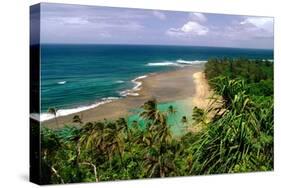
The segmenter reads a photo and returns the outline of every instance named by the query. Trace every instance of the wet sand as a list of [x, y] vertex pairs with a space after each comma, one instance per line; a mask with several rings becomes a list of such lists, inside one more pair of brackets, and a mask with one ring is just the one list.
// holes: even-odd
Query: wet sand
[[147, 77], [140, 80], [142, 84], [139, 91], [136, 92], [140, 95], [138, 96], [130, 96], [101, 105], [95, 108], [72, 114], [65, 116], [57, 117], [58, 126], [55, 119], [48, 120], [41, 123], [41, 125], [46, 127], [53, 128], [60, 128], [68, 124], [73, 124], [72, 119], [74, 115], [81, 115], [83, 122], [97, 121], [105, 119], [110, 120], [116, 119], [120, 117], [126, 117], [131, 114], [130, 110], [140, 107], [143, 103], [152, 98], [156, 98], [158, 102], [166, 102], [184, 99], [194, 96], [197, 90], [196, 89], [193, 76], [196, 72], [202, 71], [202, 66], [194, 67], [188, 66], [190, 67], [180, 68], [180, 69], [168, 72], [158, 73], [152, 74]]

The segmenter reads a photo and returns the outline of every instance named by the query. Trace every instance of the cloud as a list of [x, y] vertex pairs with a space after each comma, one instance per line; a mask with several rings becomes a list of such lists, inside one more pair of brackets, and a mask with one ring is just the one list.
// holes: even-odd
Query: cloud
[[188, 19], [192, 21], [196, 21], [202, 23], [207, 21], [207, 19], [204, 14], [200, 13], [190, 13]]
[[248, 17], [246, 18], [242, 21], [240, 23], [241, 25], [252, 26], [256, 27], [257, 28], [263, 29], [269, 32], [273, 32], [273, 18], [265, 17]]
[[134, 31], [143, 29], [144, 27], [143, 25], [135, 21], [126, 19], [114, 19], [105, 17], [101, 17], [95, 16], [97, 17], [79, 16], [58, 16], [54, 17], [45, 17], [42, 21], [43, 25], [53, 26], [56, 28], [60, 26], [62, 27], [81, 28], [85, 27], [93, 29], [113, 29], [111, 28], [122, 30], [126, 30], [131, 31], [129, 30], [134, 30]]
[[214, 30], [214, 32], [221, 37], [231, 40], [247, 41], [255, 39], [260, 39], [273, 38], [273, 20], [272, 18], [260, 17], [244, 17], [239, 21], [237, 21], [232, 23], [225, 27], [220, 29], [221, 30]]
[[58, 30], [62, 28], [65, 30], [73, 30], [73, 29], [81, 31], [90, 30], [97, 32], [106, 30], [108, 32], [112, 31], [112, 29], [119, 31], [125, 32], [141, 30], [145, 27], [142, 24], [142, 20], [148, 16], [141, 12], [137, 12], [129, 9], [122, 9], [122, 14], [120, 14], [120, 9], [104, 8], [86, 6], [68, 5], [44, 4], [43, 2], [42, 6], [41, 21], [43, 27], [49, 30]]
[[203, 23], [207, 21], [207, 19], [205, 15], [201, 13], [189, 13], [188, 18], [188, 20], [182, 27], [178, 28], [171, 28], [166, 31], [166, 34], [170, 36], [182, 37], [193, 36], [204, 36], [208, 34], [209, 32], [209, 28], [203, 24]]
[[166, 19], [166, 15], [163, 13], [159, 11], [153, 11], [152, 14], [156, 17], [161, 20], [165, 20]]
[[190, 21], [188, 22], [184, 25], [182, 26], [181, 30], [185, 33], [192, 33], [198, 35], [206, 35], [208, 33], [209, 29], [206, 27], [198, 23], [193, 21]]
[[91, 23], [85, 18], [81, 17], [61, 17], [59, 18], [50, 18], [49, 21], [57, 22], [58, 23], [68, 25], [83, 25]]
[[193, 21], [189, 21], [180, 28], [171, 28], [165, 33], [171, 36], [202, 36], [206, 35], [209, 31], [209, 28], [198, 23], [198, 22]]

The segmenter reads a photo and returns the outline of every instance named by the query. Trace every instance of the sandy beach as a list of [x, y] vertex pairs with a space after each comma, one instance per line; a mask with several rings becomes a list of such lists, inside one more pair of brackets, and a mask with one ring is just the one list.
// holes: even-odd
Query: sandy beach
[[139, 92], [137, 90], [138, 96], [128, 96], [119, 100], [115, 100], [109, 103], [101, 105], [95, 108], [64, 116], [57, 117], [58, 126], [55, 119], [48, 120], [41, 123], [41, 125], [50, 128], [60, 128], [68, 124], [73, 124], [72, 119], [74, 115], [78, 115], [82, 117], [83, 122], [96, 121], [105, 119], [110, 120], [115, 119], [119, 117], [126, 117], [131, 114], [130, 110], [140, 107], [144, 102], [152, 98], [156, 98], [158, 102], [166, 102], [185, 99], [187, 98], [194, 97], [193, 101], [195, 105], [199, 105], [200, 108], [203, 103], [204, 96], [208, 94], [206, 88], [208, 86], [205, 82], [204, 77], [202, 77], [202, 67], [186, 67], [176, 70], [167, 72], [151, 74], [146, 77], [138, 81], [142, 83]]
[[210, 101], [209, 97], [212, 95], [212, 91], [211, 91], [208, 83], [206, 77], [205, 79], [205, 74], [202, 72], [197, 72], [193, 74], [193, 76], [195, 84], [195, 90], [196, 90], [195, 94], [193, 98], [193, 105], [198, 107], [204, 109], [208, 108], [209, 103], [210, 105]]

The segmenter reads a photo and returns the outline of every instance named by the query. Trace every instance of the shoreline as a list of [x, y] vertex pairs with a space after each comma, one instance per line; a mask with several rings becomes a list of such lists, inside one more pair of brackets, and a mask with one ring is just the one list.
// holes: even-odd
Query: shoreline
[[[139, 76], [130, 81], [135, 85], [133, 88], [124, 90], [120, 92], [120, 96], [118, 97], [105, 97], [100, 99], [102, 100], [97, 101], [94, 103], [81, 106], [76, 106], [71, 108], [63, 109], [58, 109], [56, 117], [60, 117], [70, 115], [77, 113], [94, 108], [95, 108], [101, 105], [112, 102], [115, 100], [122, 99], [123, 97], [132, 96], [139, 96], [139, 93], [136, 93], [142, 88], [140, 88], [142, 84], [142, 79], [146, 78], [151, 75], [156, 74], [154, 73], [150, 73], [145, 75]], [[41, 119], [41, 123], [55, 118], [55, 117], [53, 114], [46, 112], [42, 113], [41, 114], [41, 115], [33, 113], [30, 116], [31, 118], [38, 121]]]
[[83, 122], [97, 121], [106, 119], [111, 120], [115, 119], [119, 117], [128, 117], [131, 113], [130, 111], [133, 109], [138, 108], [146, 101], [152, 98], [156, 98], [158, 102], [166, 102], [178, 100], [185, 99], [189, 97], [194, 97], [196, 90], [193, 74], [202, 71], [202, 66], [198, 66], [190, 67], [191, 66], [171, 71], [158, 73], [153, 73], [135, 78], [131, 81], [136, 84], [132, 89], [126, 90], [127, 94], [124, 98], [120, 98], [116, 100], [112, 100], [95, 107], [87, 109], [67, 115], [63, 116], [58, 116], [57, 118], [58, 125], [56, 124], [55, 118], [51, 119], [41, 122], [42, 126], [50, 128], [60, 128], [67, 124], [77, 125], [71, 122], [74, 115], [78, 115], [82, 117]]
[[196, 90], [195, 94], [193, 98], [193, 105], [198, 107], [199, 108], [204, 109], [208, 108], [209, 105], [211, 100], [208, 98], [211, 97], [213, 93], [211, 90], [207, 80], [203, 71], [201, 71], [193, 74], [193, 76], [195, 84]]

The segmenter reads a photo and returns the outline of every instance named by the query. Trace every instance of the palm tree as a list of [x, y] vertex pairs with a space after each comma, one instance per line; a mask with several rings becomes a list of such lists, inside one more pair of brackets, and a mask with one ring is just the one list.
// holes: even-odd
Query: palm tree
[[148, 125], [152, 125], [148, 128], [152, 131], [157, 129], [157, 125], [158, 126], [161, 124], [165, 124], [166, 122], [166, 117], [165, 113], [160, 112], [157, 108], [157, 102], [155, 98], [144, 103], [143, 107], [142, 105], [143, 110], [140, 114], [140, 117], [148, 121]]
[[97, 151], [101, 154], [104, 154], [105, 152], [105, 143], [104, 139], [105, 125], [103, 122], [97, 122], [93, 123], [89, 122], [82, 127], [81, 134], [82, 135], [79, 141], [79, 143], [80, 145], [85, 147], [86, 150], [91, 150], [93, 149]]
[[[155, 99], [154, 99], [147, 101], [143, 106], [144, 111], [140, 114], [141, 117], [153, 123], [151, 125], [150, 123], [149, 132], [150, 130], [153, 134], [153, 137], [155, 137], [156, 142], [165, 142], [165, 143], [169, 141], [171, 137], [171, 135], [169, 127], [167, 123], [167, 117], [165, 113], [160, 112], [157, 108], [157, 103]], [[172, 106], [169, 108], [171, 112], [175, 112], [175, 110]]]
[[131, 137], [130, 130], [126, 121], [125, 118], [118, 118], [120, 119], [116, 120], [116, 123], [120, 130], [121, 131], [123, 131], [126, 135], [126, 137], [129, 141], [130, 139], [130, 135]]
[[157, 141], [164, 144], [170, 144], [172, 140], [172, 137], [171, 132], [168, 125], [166, 124], [161, 124], [161, 125], [157, 131], [155, 135]]
[[205, 125], [207, 121], [207, 115], [204, 111], [204, 110], [199, 108], [195, 106], [193, 109], [192, 118], [195, 124], [201, 124]]
[[185, 125], [188, 124], [188, 120], [186, 116], [182, 116], [181, 121], [181, 123]]
[[177, 111], [171, 104], [168, 108], [168, 113], [172, 115], [175, 115]]
[[73, 123], [79, 123], [81, 126], [83, 124], [82, 120], [79, 115], [75, 115], [72, 120]]
[[52, 107], [48, 109], [48, 113], [50, 113], [54, 115], [57, 127], [58, 128], [57, 114], [57, 109], [54, 107]]
[[109, 122], [107, 125], [107, 127], [104, 132], [104, 138], [105, 148], [107, 152], [109, 161], [110, 162], [110, 166], [111, 168], [112, 157], [116, 151], [118, 153], [122, 164], [123, 164], [123, 155], [125, 147], [124, 138], [123, 132], [121, 128], [116, 125], [116, 123]]
[[153, 121], [157, 120], [155, 118], [158, 110], [157, 109], [157, 103], [156, 99], [151, 99], [153, 100], [150, 100], [144, 103], [144, 105], [142, 107], [144, 111], [140, 113], [140, 117], [141, 117], [147, 120]]
[[174, 121], [173, 121], [176, 125], [177, 123], [176, 122], [175, 115], [177, 112], [177, 111], [171, 104], [168, 108], [167, 114], [172, 116]]
[[145, 167], [147, 175], [147, 177], [164, 177], [169, 176], [169, 173], [174, 172], [175, 172], [176, 169], [174, 161], [174, 154], [169, 150], [164, 151], [166, 152], [160, 152], [162, 151], [157, 148], [162, 148], [162, 147], [166, 148], [166, 145], [164, 146], [160, 144], [156, 147], [149, 148], [149, 150], [147, 153], [147, 154], [144, 159], [143, 163]]

